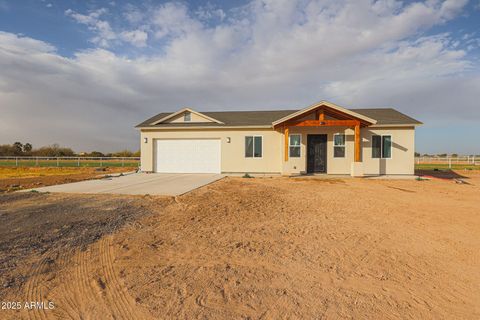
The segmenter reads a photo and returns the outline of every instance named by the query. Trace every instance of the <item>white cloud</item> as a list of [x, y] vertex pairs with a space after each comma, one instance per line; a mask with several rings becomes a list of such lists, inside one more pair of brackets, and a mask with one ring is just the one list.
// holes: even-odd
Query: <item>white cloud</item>
[[[84, 15], [68, 10], [66, 14], [95, 31], [99, 46], [109, 47], [111, 51], [100, 49], [77, 53], [72, 59], [59, 56], [51, 45], [36, 40], [0, 32], [0, 104], [2, 111], [0, 122], [0, 135], [5, 141], [38, 139], [33, 143], [40, 144], [58, 142], [74, 146], [77, 150], [136, 148], [138, 139], [132, 126], [155, 113], [174, 110], [186, 105], [202, 110], [300, 108], [318, 100], [325, 99], [351, 107], [372, 107], [393, 106], [428, 123], [435, 123], [448, 117], [463, 122], [480, 121], [480, 113], [476, 97], [480, 91], [480, 75], [477, 65], [468, 58], [465, 48], [474, 37], [453, 40], [449, 34], [422, 36], [423, 32], [460, 14], [465, 1], [430, 1], [405, 5], [399, 1], [376, 1], [372, 7], [370, 1], [257, 0], [227, 13], [222, 22], [212, 25], [202, 22], [205, 17], [191, 12], [184, 4], [167, 3], [154, 8], [140, 20], [131, 19], [131, 29], [114, 31], [106, 19], [107, 11], [97, 10]], [[115, 41], [128, 42], [137, 47], [163, 45], [161, 53], [129, 59], [114, 52]]]
[[81, 14], [69, 9], [65, 11], [66, 15], [71, 17], [79, 23], [86, 25], [91, 30], [97, 34], [91, 40], [93, 43], [105, 48], [109, 46], [111, 42], [117, 39], [117, 35], [112, 29], [109, 23], [105, 20], [101, 20], [101, 16], [105, 15], [108, 11], [104, 8], [95, 10], [86, 15]]
[[132, 31], [125, 31], [120, 34], [122, 40], [123, 40], [137, 47], [145, 47], [147, 42], [148, 36], [147, 32], [140, 30], [134, 30]]
[[209, 2], [204, 6], [202, 6], [197, 9], [195, 13], [197, 17], [201, 20], [205, 20], [206, 21], [211, 20], [215, 20], [216, 19], [222, 21], [226, 18], [226, 13], [222, 9], [215, 6]]
[[167, 36], [176, 37], [181, 36], [191, 32], [193, 32], [201, 28], [201, 23], [198, 21], [191, 18], [188, 12], [188, 8], [184, 4], [169, 2], [158, 7], [153, 13], [152, 22], [155, 29], [155, 34], [157, 38], [162, 38]]
[[142, 22], [145, 17], [144, 13], [139, 9], [132, 5], [127, 5], [126, 8], [126, 10], [123, 15], [127, 20], [129, 22], [133, 24], [139, 23]]

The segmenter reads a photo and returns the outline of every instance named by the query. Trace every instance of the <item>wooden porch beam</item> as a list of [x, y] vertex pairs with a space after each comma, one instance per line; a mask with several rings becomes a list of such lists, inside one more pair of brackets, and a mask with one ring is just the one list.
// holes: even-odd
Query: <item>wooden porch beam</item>
[[290, 126], [305, 127], [316, 127], [335, 126], [347, 126], [349, 127], [360, 126], [360, 122], [356, 120], [303, 120], [305, 121], [301, 121], [287, 124]]

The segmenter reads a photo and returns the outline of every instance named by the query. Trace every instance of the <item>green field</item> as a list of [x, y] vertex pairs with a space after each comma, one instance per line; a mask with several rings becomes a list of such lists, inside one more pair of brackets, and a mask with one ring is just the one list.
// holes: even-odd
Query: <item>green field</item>
[[451, 169], [454, 170], [480, 170], [480, 165], [466, 164], [452, 164], [450, 169], [449, 164], [416, 164], [414, 169], [421, 170], [434, 170], [432, 169], [447, 170]]
[[80, 163], [77, 159], [65, 160], [59, 160], [57, 163], [57, 160], [37, 160], [39, 161], [29, 159], [27, 160], [23, 160], [19, 159], [18, 163], [14, 160], [0, 160], [0, 166], [13, 167], [17, 166], [20, 167], [139, 167], [139, 161], [135, 160], [126, 160], [124, 161], [116, 159], [114, 160], [80, 160]]

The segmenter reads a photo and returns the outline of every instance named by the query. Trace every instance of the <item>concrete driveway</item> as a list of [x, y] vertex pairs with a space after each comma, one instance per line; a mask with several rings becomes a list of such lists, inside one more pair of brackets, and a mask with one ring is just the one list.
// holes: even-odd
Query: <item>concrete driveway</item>
[[223, 178], [221, 174], [162, 174], [158, 173], [154, 174], [135, 173], [123, 176], [107, 178], [96, 180], [90, 180], [79, 182], [38, 188], [34, 189], [40, 192], [80, 193], [93, 194], [103, 193], [104, 194], [117, 194], [140, 195], [148, 194], [153, 195], [177, 196], [206, 185]]

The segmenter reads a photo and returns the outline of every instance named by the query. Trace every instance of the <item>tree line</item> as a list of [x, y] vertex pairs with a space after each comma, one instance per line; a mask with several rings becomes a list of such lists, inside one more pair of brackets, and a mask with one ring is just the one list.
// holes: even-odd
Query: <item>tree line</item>
[[87, 157], [140, 157], [140, 151], [134, 152], [127, 150], [111, 153], [104, 153], [97, 151], [77, 153], [68, 147], [62, 147], [57, 144], [55, 144], [34, 149], [31, 143], [27, 143], [15, 142], [16, 143], [0, 145], [0, 156], [24, 156], [59, 157], [72, 157], [76, 156]]
[[455, 158], [461, 156], [480, 157], [480, 155], [460, 155], [456, 153], [449, 154], [445, 153], [439, 154], [421, 154], [417, 152], [415, 152], [415, 157], [442, 157], [440, 158], [450, 157]]

